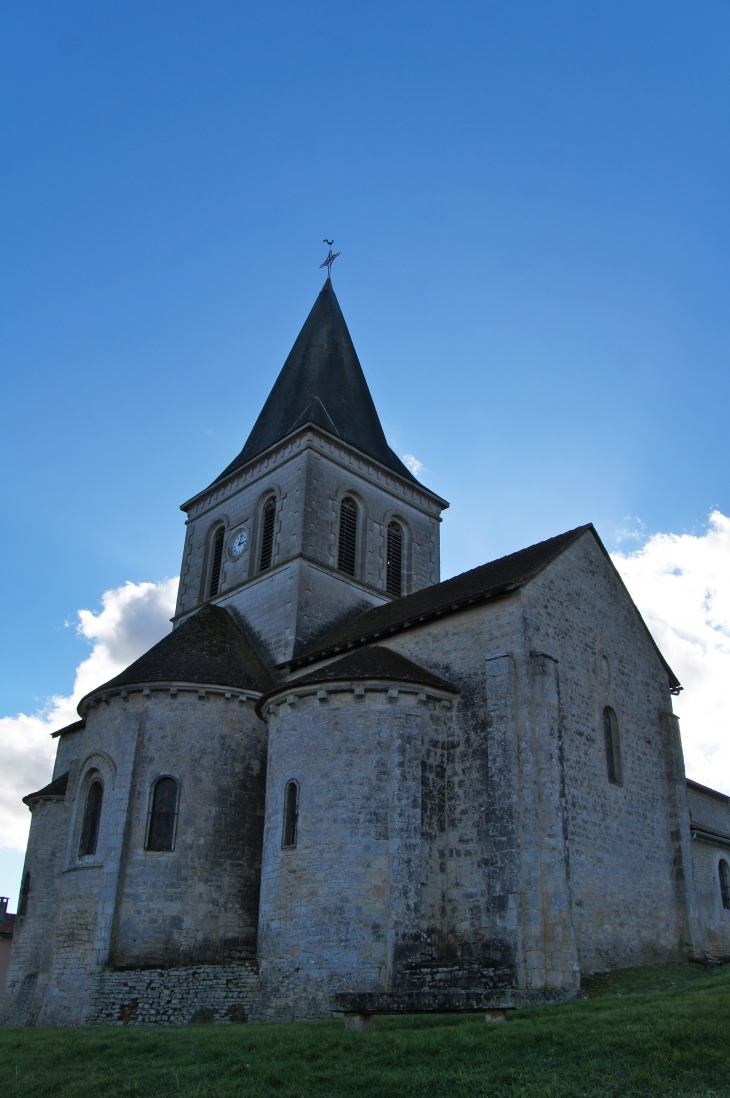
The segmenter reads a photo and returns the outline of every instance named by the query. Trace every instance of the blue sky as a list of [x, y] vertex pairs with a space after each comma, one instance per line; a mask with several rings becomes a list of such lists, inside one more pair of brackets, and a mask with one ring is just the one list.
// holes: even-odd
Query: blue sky
[[183, 539], [182, 502], [210, 481], [238, 452], [321, 285], [325, 235], [341, 250], [333, 280], [391, 443], [424, 464], [423, 481], [452, 502], [443, 527], [444, 577], [586, 521], [594, 521], [610, 549], [626, 543], [621, 532], [699, 531], [713, 507], [728, 514], [728, 217], [730, 81], [730, 8], [724, 3], [622, 2], [336, 3], [37, 2], [5, 4], [2, 40], [3, 153], [2, 382], [0, 449], [4, 483], [0, 713], [31, 712], [52, 693], [67, 693], [87, 647], [67, 623], [112, 587], [177, 575]]

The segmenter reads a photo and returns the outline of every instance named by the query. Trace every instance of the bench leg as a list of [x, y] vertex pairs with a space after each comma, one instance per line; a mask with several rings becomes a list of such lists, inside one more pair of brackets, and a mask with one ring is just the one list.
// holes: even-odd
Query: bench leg
[[374, 1029], [375, 1015], [367, 1013], [345, 1013], [344, 1018], [346, 1029], [353, 1032], [362, 1032]]

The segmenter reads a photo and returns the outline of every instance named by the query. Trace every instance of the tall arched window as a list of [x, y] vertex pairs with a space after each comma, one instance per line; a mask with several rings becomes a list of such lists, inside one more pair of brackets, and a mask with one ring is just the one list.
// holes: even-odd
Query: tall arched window
[[208, 597], [213, 597], [218, 594], [220, 583], [224, 538], [225, 533], [224, 528], [221, 526], [216, 533], [214, 541], [211, 568]]
[[357, 505], [350, 497], [343, 497], [340, 507], [339, 542], [338, 549], [338, 569], [347, 574], [355, 576], [357, 540], [357, 522], [358, 518]]
[[272, 562], [276, 506], [276, 499], [272, 496], [266, 503], [263, 510], [262, 534], [261, 541], [260, 564], [260, 570], [263, 571], [269, 569]]
[[28, 898], [30, 888], [31, 874], [27, 869], [23, 875], [19, 897], [17, 911], [17, 916], [22, 916], [26, 915]]
[[297, 781], [291, 780], [286, 784], [284, 802], [284, 820], [282, 842], [282, 847], [294, 847], [297, 843], [298, 807], [299, 793], [299, 787]]
[[622, 785], [622, 771], [618, 722], [615, 712], [610, 706], [606, 706], [603, 711], [604, 736], [607, 764], [608, 781], [616, 785]]
[[88, 785], [79, 848], [79, 857], [94, 855], [96, 852], [103, 797], [103, 786], [100, 779], [96, 778]]
[[390, 594], [399, 598], [402, 594], [403, 538], [402, 527], [396, 521], [391, 521], [388, 525], [387, 532], [386, 559], [386, 590]]
[[146, 849], [150, 851], [170, 851], [174, 850], [175, 828], [178, 805], [178, 783], [174, 778], [166, 776], [158, 779], [153, 790], [150, 807]]
[[718, 870], [720, 886], [722, 905], [725, 910], [730, 910], [730, 867], [725, 859], [721, 859], [718, 866]]

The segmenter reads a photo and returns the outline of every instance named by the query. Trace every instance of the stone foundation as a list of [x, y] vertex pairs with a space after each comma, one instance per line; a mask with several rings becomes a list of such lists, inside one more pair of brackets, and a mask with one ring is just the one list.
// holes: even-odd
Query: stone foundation
[[87, 1024], [115, 1026], [132, 1025], [169, 1025], [246, 1023], [255, 1009], [255, 991], [258, 979], [257, 966], [250, 961], [220, 965], [199, 965], [175, 968], [140, 969], [128, 971], [104, 971], [99, 976], [93, 1007], [86, 1020]]

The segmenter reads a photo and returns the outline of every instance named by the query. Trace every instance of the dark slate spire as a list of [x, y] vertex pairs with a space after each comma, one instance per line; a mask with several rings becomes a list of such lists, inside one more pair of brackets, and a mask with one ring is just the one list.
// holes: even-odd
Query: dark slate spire
[[216, 480], [220, 480], [307, 423], [311, 423], [342, 439], [410, 481], [416, 480], [388, 445], [355, 349], [331, 282], [328, 277], [275, 383], [242, 451]]

